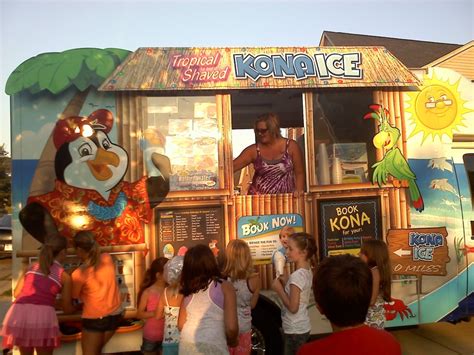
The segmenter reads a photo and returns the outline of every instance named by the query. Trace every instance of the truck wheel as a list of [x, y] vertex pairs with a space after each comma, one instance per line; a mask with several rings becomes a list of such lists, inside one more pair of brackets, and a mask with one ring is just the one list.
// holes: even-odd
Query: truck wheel
[[[280, 355], [282, 354], [283, 344], [281, 333], [281, 310], [277, 305], [268, 298], [263, 295], [260, 295], [256, 306], [252, 311], [252, 354], [259, 354]], [[257, 343], [260, 344], [259, 347], [263, 352], [258, 352], [254, 347], [254, 343], [256, 348]]]

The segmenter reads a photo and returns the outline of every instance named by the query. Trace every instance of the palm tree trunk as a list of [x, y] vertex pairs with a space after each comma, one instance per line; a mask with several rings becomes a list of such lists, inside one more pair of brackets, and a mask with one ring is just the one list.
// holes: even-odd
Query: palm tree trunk
[[[56, 151], [54, 144], [52, 131], [44, 147], [34, 174], [30, 188], [29, 196], [37, 196], [52, 191], [54, 187], [56, 177], [54, 164]], [[82, 92], [77, 92], [71, 99], [59, 117], [60, 120], [71, 116], [78, 116], [87, 97], [90, 90], [89, 88]], [[23, 229], [22, 244], [22, 249], [35, 249], [41, 244]]]
[[[35, 196], [49, 192], [54, 189], [54, 182], [56, 177], [54, 167], [54, 162], [56, 151], [53, 140], [53, 135], [51, 134], [45, 145], [37, 166], [30, 188], [30, 196]], [[76, 93], [69, 102], [66, 107], [60, 115], [58, 119], [63, 119], [72, 116], [78, 116], [90, 90], [90, 87], [84, 91]]]

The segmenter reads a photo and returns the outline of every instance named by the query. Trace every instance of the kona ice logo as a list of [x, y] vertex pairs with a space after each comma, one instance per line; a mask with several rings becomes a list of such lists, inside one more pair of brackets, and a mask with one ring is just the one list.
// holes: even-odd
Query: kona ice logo
[[322, 79], [338, 78], [359, 79], [363, 78], [363, 71], [359, 67], [362, 61], [361, 54], [357, 52], [353, 53], [319, 53], [312, 56], [302, 53], [290, 53], [269, 55], [263, 54], [258, 55], [244, 54], [233, 54], [234, 68], [236, 79], [245, 79], [249, 78], [256, 81], [261, 77], [288, 78], [295, 78], [299, 80], [315, 77]]
[[409, 244], [413, 249], [413, 257], [412, 255], [414, 261], [432, 261], [433, 257], [434, 249], [440, 247], [444, 245], [444, 239], [442, 234], [436, 233], [427, 233], [409, 232]]
[[303, 226], [302, 217], [297, 214], [284, 214], [280, 215], [251, 216], [241, 217], [238, 221], [238, 234], [239, 238], [243, 238], [254, 237], [266, 234], [273, 234], [272, 231], [278, 233], [283, 227], [288, 226], [295, 228]]

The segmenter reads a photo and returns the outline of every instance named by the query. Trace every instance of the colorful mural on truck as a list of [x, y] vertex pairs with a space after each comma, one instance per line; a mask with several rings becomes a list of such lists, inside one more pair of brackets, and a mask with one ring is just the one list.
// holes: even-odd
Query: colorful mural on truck
[[110, 109], [95, 109], [101, 107], [114, 109], [114, 95], [98, 94], [96, 89], [103, 81], [130, 52], [122, 49], [102, 49], [88, 48], [70, 50], [59, 53], [44, 53], [22, 63], [9, 77], [5, 91], [12, 96], [13, 118], [12, 129], [16, 134], [13, 145], [13, 165], [15, 170], [23, 173], [14, 176], [14, 203], [20, 211], [19, 217], [25, 229], [39, 242], [44, 242], [46, 237], [59, 234], [70, 239], [79, 230], [94, 230], [100, 245], [135, 244], [145, 242], [141, 224], [150, 220], [151, 208], [160, 202], [169, 191], [169, 160], [163, 155], [156, 153], [149, 157], [157, 169], [153, 175], [133, 183], [122, 182], [128, 167], [128, 153], [116, 143], [113, 130], [114, 114]]
[[[441, 244], [436, 244], [436, 240], [428, 238], [417, 238], [418, 245], [410, 245], [410, 231], [406, 232], [405, 244], [402, 250], [407, 253], [418, 247], [435, 251], [446, 242], [448, 263], [439, 265], [435, 257], [428, 261], [415, 260], [415, 252], [403, 256], [398, 248], [392, 248], [392, 266], [403, 265], [408, 262], [406, 267], [417, 272], [394, 272], [400, 275], [392, 286], [393, 298], [401, 299], [411, 310], [413, 317], [396, 317], [386, 325], [391, 326], [399, 326], [411, 324], [434, 322], [442, 320], [458, 321], [474, 311], [474, 256], [471, 251], [474, 245], [470, 221], [474, 221], [474, 215], [470, 185], [463, 159], [469, 154], [474, 153], [474, 145], [464, 145], [459, 150], [452, 138], [457, 134], [461, 136], [474, 134], [474, 84], [453, 70], [441, 68], [430, 68], [424, 76], [420, 78], [423, 83], [419, 91], [405, 93], [405, 115], [407, 127], [407, 140], [408, 162], [412, 171], [417, 178], [417, 184], [424, 201], [425, 210], [422, 214], [410, 213], [412, 233], [417, 233], [416, 228], [431, 228], [435, 230], [446, 230], [442, 234], [447, 233]], [[442, 276], [432, 271], [443, 270]], [[411, 207], [413, 213], [417, 208]]]

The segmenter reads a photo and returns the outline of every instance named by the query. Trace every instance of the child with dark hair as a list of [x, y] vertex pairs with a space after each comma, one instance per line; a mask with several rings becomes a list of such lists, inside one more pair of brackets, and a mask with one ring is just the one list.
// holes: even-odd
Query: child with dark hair
[[391, 302], [391, 266], [388, 252], [388, 248], [385, 242], [381, 240], [371, 239], [363, 242], [360, 253], [361, 260], [367, 263], [371, 271], [373, 279], [371, 300], [366, 319], [366, 324], [379, 329], [384, 329], [385, 317], [384, 302]]
[[300, 348], [297, 355], [326, 354], [343, 355], [347, 354], [358, 355], [401, 355], [401, 348], [396, 339], [388, 332], [370, 327], [364, 324], [371, 297], [372, 275], [367, 265], [358, 258], [350, 255], [340, 255], [327, 258], [320, 263], [313, 281], [313, 290], [317, 308], [324, 315], [328, 318], [333, 329], [333, 334], [305, 345]]
[[184, 257], [183, 268], [180, 281], [181, 291], [184, 297], [179, 312], [178, 327], [181, 332], [179, 347], [179, 354], [185, 355], [192, 354], [229, 354], [228, 346], [237, 346], [239, 330], [237, 317], [236, 294], [232, 284], [222, 279], [214, 255], [207, 245], [196, 245], [188, 250]]
[[87, 231], [82, 231], [77, 233], [73, 239], [73, 243], [76, 249], [76, 253], [82, 263], [72, 274], [73, 287], [72, 288], [72, 298], [79, 299], [83, 302], [82, 319], [82, 331], [81, 346], [83, 354], [93, 354], [97, 355], [101, 354], [101, 350], [114, 334], [120, 323], [123, 317], [123, 311], [119, 289], [116, 278], [115, 265], [110, 254], [106, 253], [101, 253], [99, 246], [91, 232]]
[[297, 350], [308, 340], [311, 326], [307, 308], [309, 301], [313, 274], [311, 268], [316, 263], [315, 256], [317, 249], [315, 242], [312, 236], [306, 233], [293, 233], [288, 240], [288, 249], [287, 254], [289, 259], [295, 263], [296, 269], [289, 277], [281, 276], [274, 280], [272, 287], [277, 293], [283, 303], [282, 314], [282, 323], [284, 335], [284, 355], [291, 355], [296, 354]]
[[166, 283], [164, 279], [164, 267], [168, 260], [166, 257], [159, 257], [153, 261], [147, 270], [143, 281], [140, 287], [137, 298], [138, 302], [137, 318], [146, 320], [143, 329], [143, 339], [141, 348], [142, 354], [158, 354], [161, 352], [164, 329], [164, 319], [155, 319], [155, 312], [160, 300], [160, 297], [165, 289]]
[[74, 311], [71, 300], [71, 278], [64, 270], [61, 264], [66, 257], [67, 239], [61, 236], [47, 237], [41, 248], [37, 263], [32, 264], [23, 276], [19, 279], [14, 292], [15, 300], [6, 314], [3, 323], [1, 334], [3, 338], [3, 348], [11, 348], [18, 346], [21, 354], [33, 354], [35, 350], [39, 354], [52, 354], [54, 349], [60, 346], [60, 334], [58, 321], [54, 307], [57, 294], [61, 294], [64, 313], [70, 313]]

